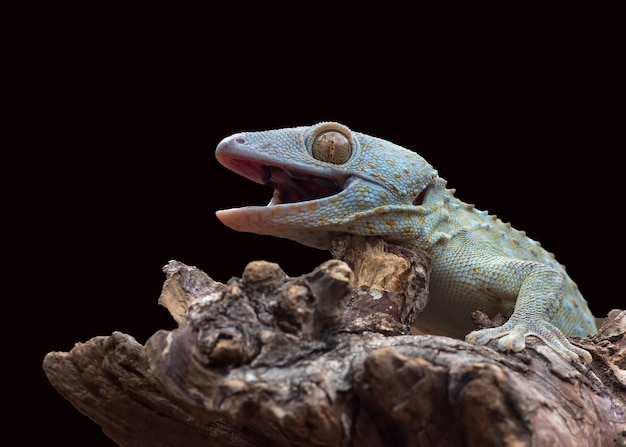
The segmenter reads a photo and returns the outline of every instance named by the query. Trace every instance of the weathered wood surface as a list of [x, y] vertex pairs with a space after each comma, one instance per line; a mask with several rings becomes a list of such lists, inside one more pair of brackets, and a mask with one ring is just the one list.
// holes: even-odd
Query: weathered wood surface
[[[291, 279], [275, 264], [260, 261], [249, 263], [242, 276], [222, 285], [197, 269], [172, 260], [164, 269], [166, 277], [160, 301], [178, 322], [178, 330], [156, 332], [143, 347], [127, 334], [117, 333], [78, 344], [69, 352], [50, 352], [42, 365], [52, 385], [80, 411], [102, 427], [105, 433], [122, 446], [456, 446], [537, 445], [608, 446], [626, 443], [626, 311], [613, 311], [595, 338], [579, 342], [594, 355], [591, 367], [568, 363], [540, 342], [531, 338], [524, 353], [508, 354], [445, 337], [410, 335], [410, 326], [427, 302], [429, 263], [426, 255], [389, 245], [377, 239], [347, 237], [336, 242], [332, 253], [341, 260], [329, 260], [307, 275]], [[489, 325], [489, 318], [477, 318]]]

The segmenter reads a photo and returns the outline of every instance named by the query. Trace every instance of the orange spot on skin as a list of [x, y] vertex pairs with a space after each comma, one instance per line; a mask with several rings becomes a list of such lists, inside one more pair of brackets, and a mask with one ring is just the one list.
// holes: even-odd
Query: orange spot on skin
[[272, 209], [271, 210], [269, 216], [271, 218], [277, 217], [275, 216], [280, 213], [280, 210], [276, 208]]
[[409, 170], [405, 168], [403, 171], [405, 174], [409, 174], [411, 172]]
[[385, 221], [386, 225], [389, 226], [394, 227], [395, 225], [395, 221], [393, 220], [389, 220]]
[[318, 208], [319, 204], [311, 202], [307, 204], [307, 208], [310, 210], [314, 210]]

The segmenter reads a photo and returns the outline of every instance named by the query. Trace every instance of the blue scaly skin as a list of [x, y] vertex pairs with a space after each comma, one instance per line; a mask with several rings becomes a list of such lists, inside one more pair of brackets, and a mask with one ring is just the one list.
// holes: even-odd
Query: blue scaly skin
[[[497, 338], [499, 350], [520, 352], [525, 348], [525, 338], [530, 335], [537, 336], [567, 360], [591, 361], [590, 353], [571, 344], [565, 336], [586, 336], [597, 331], [594, 318], [578, 288], [552, 254], [543, 249], [540, 244], [496, 217], [458, 200], [430, 164], [416, 153], [385, 140], [352, 131], [339, 123], [325, 122], [311, 126], [236, 134], [223, 140], [217, 147], [216, 156], [219, 162], [233, 171], [251, 180], [274, 187], [273, 197], [267, 206], [252, 206], [218, 211], [216, 215], [226, 225], [236, 230], [290, 239], [318, 249], [328, 249], [330, 239], [341, 233], [382, 237], [394, 243], [426, 251], [433, 259], [429, 305], [414, 324], [420, 332], [453, 336], [475, 344], [485, 344]], [[471, 313], [474, 309], [493, 315], [499, 312], [510, 317], [503, 326], [473, 331]]]

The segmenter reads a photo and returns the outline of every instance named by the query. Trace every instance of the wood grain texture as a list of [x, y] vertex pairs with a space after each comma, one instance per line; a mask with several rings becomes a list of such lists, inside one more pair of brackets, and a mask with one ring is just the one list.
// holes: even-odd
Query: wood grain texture
[[613, 311], [595, 337], [578, 341], [594, 355], [591, 368], [568, 362], [534, 338], [522, 354], [509, 354], [446, 337], [410, 334], [410, 325], [427, 301], [429, 266], [427, 256], [372, 239], [348, 237], [334, 243], [334, 258], [302, 277], [288, 277], [277, 264], [259, 261], [248, 264], [241, 277], [221, 284], [200, 270], [172, 260], [165, 268], [166, 278], [160, 300], [174, 316], [180, 328], [156, 333], [143, 346], [129, 335], [118, 333], [77, 344], [70, 352], [50, 352], [42, 365], [52, 386], [121, 446], [257, 446], [538, 445], [619, 445], [624, 442], [626, 423], [626, 311]]

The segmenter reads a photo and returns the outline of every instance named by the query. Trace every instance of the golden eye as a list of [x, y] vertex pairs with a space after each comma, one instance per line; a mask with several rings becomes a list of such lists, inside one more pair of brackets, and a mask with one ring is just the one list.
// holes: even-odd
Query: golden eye
[[342, 164], [348, 161], [352, 153], [351, 143], [348, 137], [336, 130], [328, 130], [317, 135], [312, 144], [312, 154], [315, 159], [325, 162], [336, 164]]

